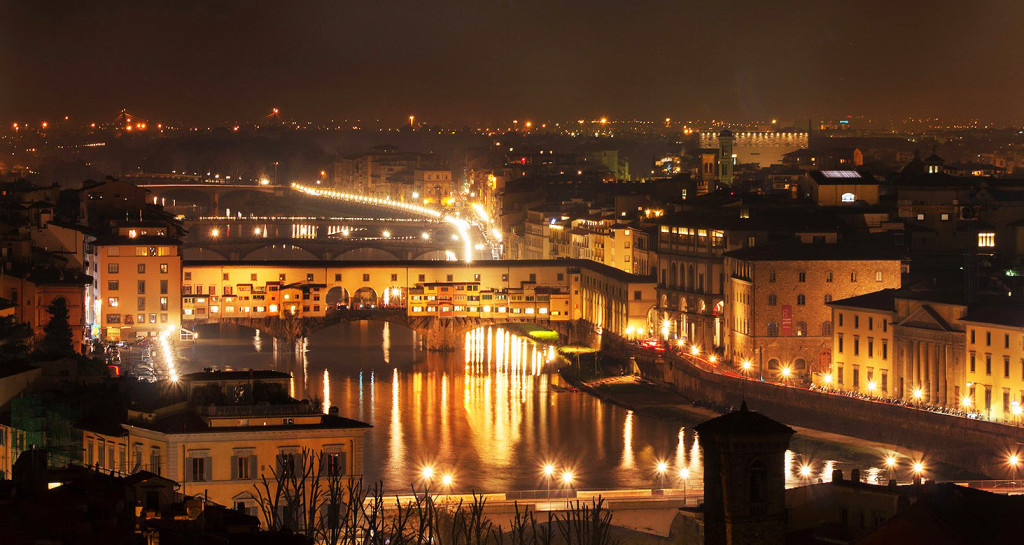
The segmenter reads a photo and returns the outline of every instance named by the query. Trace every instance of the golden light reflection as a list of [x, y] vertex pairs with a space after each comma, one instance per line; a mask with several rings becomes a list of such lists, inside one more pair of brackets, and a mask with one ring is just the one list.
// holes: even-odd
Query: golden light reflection
[[329, 409], [331, 405], [330, 392], [330, 380], [329, 371], [325, 369], [323, 375], [323, 405], [322, 412], [326, 414], [329, 413]]
[[684, 468], [686, 467], [685, 452], [686, 449], [685, 444], [685, 427], [680, 427], [677, 437], [677, 443], [675, 457], [675, 464], [677, 467]]
[[392, 378], [392, 400], [391, 417], [389, 426], [390, 448], [390, 469], [400, 475], [405, 473], [405, 450], [403, 437], [402, 418], [400, 407], [399, 394], [399, 374], [397, 368], [394, 368]]
[[623, 431], [623, 447], [622, 460], [620, 466], [624, 469], [632, 469], [636, 468], [632, 442], [633, 430], [633, 411], [629, 410], [626, 415]]

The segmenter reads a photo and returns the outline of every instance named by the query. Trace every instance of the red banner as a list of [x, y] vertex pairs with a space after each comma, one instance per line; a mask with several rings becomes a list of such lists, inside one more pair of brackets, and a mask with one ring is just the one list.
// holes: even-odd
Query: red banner
[[784, 336], [790, 336], [792, 333], [792, 307], [789, 305], [783, 305], [782, 308], [781, 335]]

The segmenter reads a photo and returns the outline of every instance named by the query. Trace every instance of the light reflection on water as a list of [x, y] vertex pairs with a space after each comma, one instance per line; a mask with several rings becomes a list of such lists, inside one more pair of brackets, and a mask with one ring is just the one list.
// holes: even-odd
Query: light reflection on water
[[[553, 358], [551, 349], [499, 327], [478, 328], [467, 335], [461, 351], [444, 354], [421, 351], [416, 333], [378, 321], [345, 323], [322, 330], [289, 350], [275, 342], [257, 342], [251, 330], [224, 327], [222, 339], [206, 333], [185, 355], [190, 361], [182, 365], [184, 373], [210, 366], [280, 370], [293, 373], [293, 394], [320, 397], [318, 407], [338, 406], [340, 415], [369, 422], [375, 427], [366, 435], [365, 474], [371, 480], [381, 479], [390, 491], [406, 490], [423, 464], [433, 464], [438, 472], [452, 472], [456, 480], [453, 490], [491, 492], [545, 488], [540, 464], [551, 460], [560, 472], [571, 467], [579, 489], [642, 488], [653, 486], [654, 466], [663, 459], [671, 466], [664, 486], [679, 486], [679, 469], [687, 468], [690, 489], [701, 486], [703, 470], [699, 441], [691, 427], [701, 419], [681, 425], [630, 411], [569, 389], [546, 363]], [[787, 453], [787, 485], [807, 482], [799, 473], [801, 455]], [[830, 480], [835, 461], [816, 460], [812, 479]], [[376, 391], [381, 375], [390, 378], [390, 390]]]

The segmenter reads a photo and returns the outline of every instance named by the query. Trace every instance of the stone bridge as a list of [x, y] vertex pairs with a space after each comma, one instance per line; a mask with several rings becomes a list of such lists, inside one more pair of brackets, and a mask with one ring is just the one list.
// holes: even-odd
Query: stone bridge
[[288, 186], [274, 185], [240, 184], [178, 183], [137, 183], [148, 191], [155, 204], [160, 204], [177, 213], [192, 212], [196, 214], [215, 214], [225, 206], [229, 206], [233, 203], [240, 203], [253, 198], [261, 199], [286, 197], [292, 193]]
[[220, 259], [243, 260], [278, 259], [285, 258], [315, 261], [358, 260], [390, 261], [445, 260], [448, 246], [416, 239], [309, 239], [283, 238], [279, 239], [257, 238], [248, 240], [238, 240], [191, 242], [186, 241], [183, 248], [184, 259]]
[[590, 323], [580, 320], [574, 322], [527, 319], [494, 319], [457, 317], [447, 318], [428, 316], [408, 316], [404, 308], [394, 308], [332, 310], [325, 317], [300, 317], [288, 315], [284, 317], [245, 318], [224, 317], [186, 322], [182, 326], [191, 329], [198, 325], [220, 323], [233, 324], [259, 330], [263, 334], [293, 342], [324, 328], [343, 322], [366, 320], [384, 321], [408, 328], [418, 333], [425, 348], [431, 351], [453, 351], [463, 346], [464, 336], [467, 332], [480, 327], [522, 323], [536, 325], [558, 333], [560, 342], [572, 344], [589, 344], [594, 336], [594, 329]]

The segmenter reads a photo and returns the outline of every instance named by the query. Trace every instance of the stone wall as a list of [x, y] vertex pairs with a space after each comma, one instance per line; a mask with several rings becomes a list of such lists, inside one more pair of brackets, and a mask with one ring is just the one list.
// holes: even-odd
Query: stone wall
[[1017, 451], [1024, 438], [1022, 428], [953, 416], [891, 404], [876, 402], [753, 380], [745, 380], [703, 371], [679, 359], [641, 359], [640, 368], [645, 377], [656, 382], [667, 384], [691, 400], [721, 406], [738, 406], [745, 398], [749, 407], [788, 425], [811, 428], [904, 447], [923, 452], [926, 461], [943, 461], [996, 478], [1008, 478], [1008, 472], [1005, 463], [1008, 452]]

